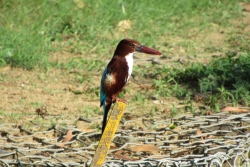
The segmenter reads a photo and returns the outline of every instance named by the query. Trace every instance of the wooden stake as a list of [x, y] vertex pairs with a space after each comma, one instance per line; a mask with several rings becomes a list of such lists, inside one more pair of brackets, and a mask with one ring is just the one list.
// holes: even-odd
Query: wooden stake
[[126, 107], [126, 104], [122, 102], [118, 101], [117, 100], [113, 109], [110, 114], [107, 124], [100, 140], [94, 156], [91, 163], [90, 167], [102, 167], [102, 165], [104, 162], [107, 154], [110, 148], [111, 143], [120, 121], [123, 115], [124, 111]]

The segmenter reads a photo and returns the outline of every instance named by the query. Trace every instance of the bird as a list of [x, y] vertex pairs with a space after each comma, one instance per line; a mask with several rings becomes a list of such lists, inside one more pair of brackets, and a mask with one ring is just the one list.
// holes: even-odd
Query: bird
[[137, 52], [156, 55], [161, 55], [162, 53], [158, 51], [148, 47], [140, 44], [138, 41], [131, 39], [122, 39], [118, 44], [112, 58], [106, 67], [103, 73], [101, 78], [100, 91], [100, 107], [104, 106], [103, 107], [104, 112], [103, 114], [103, 118], [102, 133], [104, 132], [106, 125], [108, 113], [112, 105], [116, 100], [121, 101], [126, 103], [126, 100], [118, 98], [118, 94], [122, 91], [129, 80], [130, 77], [132, 73], [133, 65], [133, 55]]

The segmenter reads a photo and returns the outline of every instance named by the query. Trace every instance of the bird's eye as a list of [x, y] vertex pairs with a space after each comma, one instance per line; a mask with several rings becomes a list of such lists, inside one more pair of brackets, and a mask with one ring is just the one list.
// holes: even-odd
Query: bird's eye
[[129, 43], [129, 46], [134, 48], [136, 46], [132, 43]]

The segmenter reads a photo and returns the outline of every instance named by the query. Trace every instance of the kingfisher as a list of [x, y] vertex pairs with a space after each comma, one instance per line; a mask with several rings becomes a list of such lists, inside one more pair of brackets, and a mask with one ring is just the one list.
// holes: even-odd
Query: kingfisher
[[112, 103], [113, 103], [117, 100], [124, 102], [127, 100], [121, 99], [117, 97], [119, 93], [123, 90], [130, 77], [132, 73], [133, 65], [133, 55], [137, 52], [156, 55], [161, 55], [162, 53], [158, 51], [142, 45], [137, 41], [132, 39], [122, 39], [118, 44], [112, 58], [106, 67], [104, 71], [101, 79], [100, 92], [100, 107], [103, 106], [104, 113], [103, 118], [102, 134], [104, 132], [106, 125], [108, 113], [111, 107]]

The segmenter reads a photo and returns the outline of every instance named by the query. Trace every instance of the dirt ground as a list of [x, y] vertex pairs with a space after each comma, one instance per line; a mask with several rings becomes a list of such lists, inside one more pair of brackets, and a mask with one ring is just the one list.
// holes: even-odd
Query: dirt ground
[[[95, 71], [87, 73], [83, 71], [72, 71], [55, 69], [51, 69], [47, 71], [42, 71], [38, 69], [28, 71], [17, 68], [12, 68], [8, 66], [0, 69], [0, 92], [1, 96], [0, 105], [0, 123], [11, 123], [24, 124], [37, 118], [38, 114], [56, 116], [64, 115], [65, 118], [70, 117], [76, 119], [81, 116], [88, 119], [98, 118], [97, 122], [101, 121], [102, 115], [102, 108], [99, 107], [99, 98], [92, 90], [98, 90], [102, 71]], [[245, 17], [241, 20], [231, 20], [235, 25], [235, 29], [220, 29], [217, 25], [213, 25], [212, 31], [207, 32], [203, 31], [199, 33], [196, 29], [191, 30], [187, 33], [190, 35], [190, 41], [194, 41], [197, 45], [194, 49], [197, 54], [196, 56], [190, 56], [188, 51], [183, 47], [176, 44], [184, 40], [180, 37], [170, 38], [168, 42], [172, 44], [168, 53], [164, 53], [168, 58], [164, 59], [148, 56], [135, 55], [135, 66], [147, 64], [155, 61], [160, 67], [164, 64], [170, 66], [182, 66], [186, 61], [207, 63], [213, 56], [222, 56], [228, 51], [234, 50], [228, 44], [229, 34], [235, 33], [244, 34], [246, 38], [250, 38], [250, 5], [242, 3]], [[148, 79], [132, 77], [127, 87], [129, 91], [125, 96], [129, 103], [125, 112], [130, 113], [136, 110], [138, 114], [141, 113], [145, 114], [149, 113], [149, 109], [157, 108], [159, 112], [172, 107], [172, 103], [177, 104], [177, 108], [182, 106], [178, 104], [180, 101], [174, 97], [167, 97], [163, 99], [155, 99], [149, 98], [142, 104], [132, 101], [134, 92], [143, 91], [140, 85], [146, 83], [153, 83]], [[70, 53], [65, 52], [61, 53], [54, 53], [51, 60], [58, 58], [58, 55], [62, 57], [61, 61], [66, 62], [75, 56]], [[83, 74], [86, 78], [91, 77], [91, 80], [82, 84], [78, 83], [75, 73]], [[217, 47], [223, 48], [221, 51], [212, 49]], [[243, 24], [246, 25], [244, 29], [238, 27]], [[108, 62], [112, 55], [105, 61]], [[72, 124], [76, 123], [72, 121]]]

